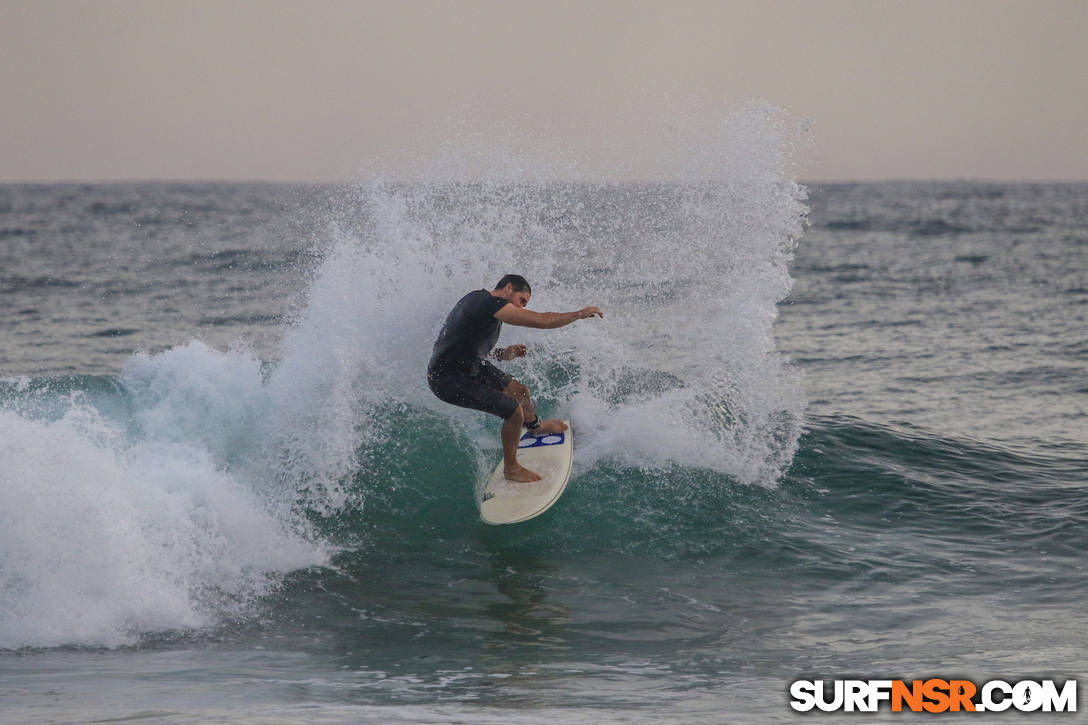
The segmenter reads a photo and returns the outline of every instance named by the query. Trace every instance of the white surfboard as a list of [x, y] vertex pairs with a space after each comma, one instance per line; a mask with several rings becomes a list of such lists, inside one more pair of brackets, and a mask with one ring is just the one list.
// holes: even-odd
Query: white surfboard
[[567, 430], [561, 433], [543, 435], [524, 434], [519, 443], [518, 461], [525, 467], [541, 476], [542, 480], [529, 483], [512, 482], [504, 478], [502, 460], [498, 465], [484, 486], [479, 503], [481, 518], [487, 524], [506, 524], [517, 523], [531, 519], [547, 511], [558, 499], [563, 492], [569, 480], [572, 465], [573, 435], [569, 421], [564, 421], [568, 426]]

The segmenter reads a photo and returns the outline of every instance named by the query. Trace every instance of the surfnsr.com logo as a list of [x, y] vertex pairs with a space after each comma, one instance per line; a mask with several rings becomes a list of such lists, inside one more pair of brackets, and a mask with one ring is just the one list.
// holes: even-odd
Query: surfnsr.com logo
[[805, 712], [816, 710], [827, 712], [876, 712], [883, 706], [890, 706], [892, 713], [905, 711], [934, 713], [957, 712], [999, 712], [1009, 710], [1024, 712], [1076, 712], [1077, 681], [1069, 680], [1059, 685], [1053, 680], [1008, 682], [1001, 680], [992, 680], [979, 685], [967, 680], [950, 680], [931, 678], [924, 680], [796, 680], [790, 686], [790, 706], [796, 711]]

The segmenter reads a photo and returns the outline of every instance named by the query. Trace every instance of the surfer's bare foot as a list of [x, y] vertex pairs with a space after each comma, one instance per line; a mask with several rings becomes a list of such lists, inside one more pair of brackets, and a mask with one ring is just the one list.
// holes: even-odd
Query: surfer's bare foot
[[527, 469], [517, 463], [514, 467], [508, 466], [504, 467], [504, 478], [514, 482], [521, 482], [525, 483], [538, 481], [542, 478], [537, 474]]
[[539, 427], [530, 432], [535, 436], [539, 436], [560, 433], [568, 429], [568, 426], [561, 419], [549, 419], [541, 422]]

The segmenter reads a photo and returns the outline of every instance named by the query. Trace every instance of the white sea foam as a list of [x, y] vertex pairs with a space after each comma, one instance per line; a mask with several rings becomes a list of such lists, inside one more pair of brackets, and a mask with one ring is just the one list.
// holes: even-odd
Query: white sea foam
[[233, 471], [230, 460], [238, 433], [246, 431], [248, 393], [260, 389], [260, 373], [247, 355], [220, 353], [194, 342], [156, 357], [134, 357], [123, 378], [132, 389], [134, 414], [129, 424], [105, 418], [79, 394], [67, 397], [68, 410], [58, 418], [37, 416], [28, 411], [0, 410], [0, 648], [75, 644], [114, 646], [133, 642], [141, 633], [209, 626], [270, 590], [280, 573], [323, 562], [326, 553], [300, 533], [299, 526], [262, 495], [244, 470]]

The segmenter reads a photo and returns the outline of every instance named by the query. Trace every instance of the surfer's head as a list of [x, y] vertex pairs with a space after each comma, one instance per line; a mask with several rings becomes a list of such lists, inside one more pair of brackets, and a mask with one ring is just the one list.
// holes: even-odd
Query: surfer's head
[[531, 296], [531, 286], [525, 278], [519, 275], [513, 274], [507, 274], [502, 277], [495, 287], [494, 293], [518, 307], [524, 308], [528, 303]]

